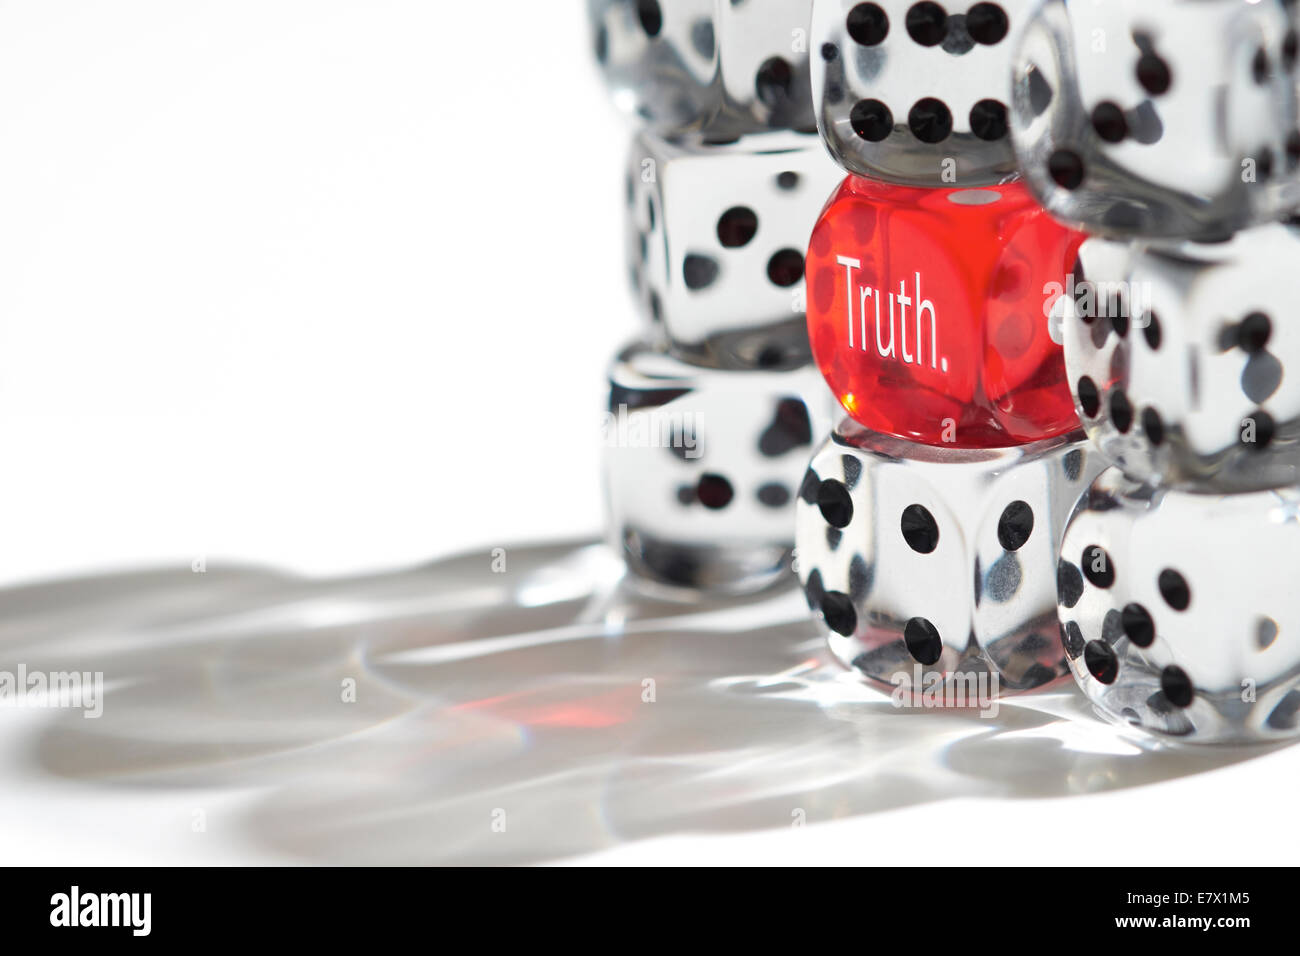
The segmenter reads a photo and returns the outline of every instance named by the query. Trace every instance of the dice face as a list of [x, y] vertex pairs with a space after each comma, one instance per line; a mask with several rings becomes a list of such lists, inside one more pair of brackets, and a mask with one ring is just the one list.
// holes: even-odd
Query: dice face
[[612, 536], [637, 581], [672, 592], [728, 594], [755, 591], [788, 578], [794, 530], [793, 502], [815, 436], [829, 430], [834, 402], [813, 367], [778, 372], [721, 370], [693, 367], [648, 345], [636, 343], [622, 351], [612, 365], [604, 453], [607, 502]]
[[801, 485], [796, 511], [797, 568], [810, 606], [823, 620], [835, 657], [872, 683], [890, 689], [905, 676], [913, 688], [930, 681], [956, 683], [973, 675], [998, 675], [994, 693], [1032, 689], [1066, 674], [1056, 619], [1056, 562], [1060, 535], [1078, 497], [1102, 466], [1080, 432], [1014, 448], [991, 450], [936, 448], [873, 433], [846, 418], [816, 453]]
[[617, 105], [651, 128], [667, 134], [704, 128], [733, 135], [772, 129], [814, 130], [806, 37], [811, 0], [748, 0], [739, 4], [729, 0], [587, 0], [594, 51]]
[[1006, 182], [1017, 173], [1008, 132], [1012, 55], [1031, 0], [941, 3], [910, 0], [815, 0], [811, 33], [813, 94], [819, 129], [836, 160], [850, 172], [887, 182], [918, 186], [977, 186]]
[[1247, 229], [1223, 243], [1141, 247], [1093, 238], [1083, 244], [1072, 286], [1061, 299], [1067, 373], [1083, 426], [1108, 458], [1133, 478], [1200, 491], [1250, 491], [1296, 483], [1300, 478], [1300, 331], [1288, 319], [1300, 297], [1300, 227], [1271, 224]]
[[1221, 237], [1251, 223], [1271, 219], [1300, 200], [1300, 134], [1296, 125], [1296, 32], [1282, 0], [1046, 0], [1024, 28], [1015, 57], [1010, 136], [1029, 187], [1050, 212], [1093, 233], [1115, 237]]
[[850, 176], [827, 205], [812, 234], [808, 255], [808, 330], [813, 355], [836, 396], [852, 417], [872, 430], [922, 443], [963, 447], [1003, 447], [1062, 434], [1078, 427], [1059, 345], [1048, 315], [1067, 273], [1082, 237], [1045, 215], [1019, 183], [980, 189], [925, 189], [884, 184]]
[[1295, 568], [1300, 565], [1300, 492], [1295, 488], [1223, 496], [1151, 489], [1110, 468], [1095, 480], [1065, 532], [1059, 574], [1061, 634], [1073, 674], [1087, 696], [1104, 716], [1157, 733], [1199, 742], [1246, 741], [1294, 735], [1300, 731], [1300, 600], [1295, 585]]
[[635, 138], [630, 152], [627, 181], [627, 244], [631, 279], [644, 312], [675, 353], [697, 364], [723, 368], [791, 368], [808, 362], [808, 349], [804, 318], [804, 248], [819, 211], [841, 176], [813, 135], [787, 133], [752, 134], [730, 143], [711, 144], [696, 138], [670, 140], [645, 132]]

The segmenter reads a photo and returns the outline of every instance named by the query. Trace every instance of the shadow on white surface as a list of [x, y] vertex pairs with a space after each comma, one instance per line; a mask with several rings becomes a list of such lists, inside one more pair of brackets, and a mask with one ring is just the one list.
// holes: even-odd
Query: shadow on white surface
[[409, 571], [340, 580], [304, 581], [259, 569], [134, 573], [54, 582], [0, 591], [0, 669], [103, 671], [108, 686], [102, 718], [61, 710], [31, 740], [29, 771], [95, 788], [248, 789], [259, 794], [237, 822], [243, 837], [279, 856], [324, 863], [521, 863], [554, 861], [656, 836], [786, 829], [800, 814], [810, 824], [958, 797], [1042, 798], [1121, 789], [1215, 769], [1274, 749], [1174, 749], [1133, 741], [1095, 718], [1071, 687], [1005, 701], [994, 719], [969, 711], [901, 711], [829, 662], [797, 590], [737, 604], [673, 605], [638, 596], [621, 581], [619, 561], [598, 543], [573, 542], [508, 550], [506, 572], [493, 573], [490, 553], [464, 554]]

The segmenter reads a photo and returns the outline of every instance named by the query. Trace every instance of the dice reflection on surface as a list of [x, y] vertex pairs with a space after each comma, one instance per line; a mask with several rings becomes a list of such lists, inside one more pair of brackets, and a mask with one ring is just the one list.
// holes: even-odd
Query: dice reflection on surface
[[1300, 227], [1271, 224], [1240, 232], [1228, 242], [1145, 247], [1092, 239], [1081, 247], [1074, 293], [1062, 297], [1066, 369], [1083, 426], [1109, 459], [1133, 477], [1203, 491], [1255, 490], [1300, 482], [1300, 331], [1291, 320], [1300, 297]]
[[808, 329], [814, 358], [849, 415], [873, 430], [927, 444], [998, 448], [1076, 430], [1078, 422], [1065, 381], [1064, 355], [1048, 315], [1052, 301], [1047, 287], [1064, 281], [1083, 235], [1061, 225], [1041, 210], [1020, 183], [981, 189], [929, 189], [891, 185], [852, 176], [845, 179], [819, 218], [808, 245]]
[[1300, 146], [1296, 109], [1297, 37], [1286, 2], [1270, 0], [1046, 0], [1025, 28], [1015, 57], [1011, 138], [1029, 186], [1049, 212], [1099, 235], [1161, 237], [1223, 236], [1243, 226], [1273, 218], [1300, 198], [1297, 182]]
[[857, 174], [893, 183], [921, 186], [998, 184], [1012, 178], [1017, 171], [1007, 129], [1012, 55], [1031, 0], [941, 3], [910, 0], [815, 0], [812, 24], [812, 87], [819, 128], [832, 154], [843, 167]]
[[1067, 673], [1056, 619], [1056, 546], [1077, 498], [1102, 466], [1080, 433], [1011, 448], [977, 450], [924, 446], [870, 432], [846, 418], [817, 452], [803, 480], [796, 509], [798, 570], [810, 607], [823, 618], [835, 657], [873, 683], [889, 689], [897, 676], [940, 675], [945, 682], [996, 672], [1000, 692], [1025, 690], [1044, 685]]
[[829, 430], [834, 401], [812, 367], [779, 372], [727, 371], [694, 367], [645, 344], [636, 342], [618, 355], [610, 371], [609, 415], [605, 424], [605, 485], [613, 544], [623, 554], [635, 579], [650, 589], [663, 588], [685, 597], [704, 592], [726, 594], [750, 592], [793, 578], [788, 574], [794, 533], [794, 499], [815, 436]]
[[1062, 637], [1075, 679], [1103, 716], [1159, 734], [1200, 742], [1265, 740], [1300, 733], [1300, 595], [1296, 588], [1296, 568], [1300, 566], [1300, 495], [1296, 488], [1222, 496], [1153, 489], [1124, 477], [1117, 468], [1109, 468], [1096, 480], [1064, 535], [1059, 580]]
[[708, 143], [697, 137], [671, 139], [644, 132], [632, 140], [626, 184], [628, 253], [631, 277], [644, 313], [674, 352], [696, 363], [722, 368], [790, 368], [808, 361], [807, 335], [804, 326], [804, 249], [819, 210], [842, 176], [813, 136], [790, 133], [753, 134], [728, 143]]
[[598, 0], [587, 0], [594, 52], [613, 94], [616, 105], [649, 126], [665, 133], [704, 128], [735, 134], [766, 129], [800, 129], [810, 132], [814, 127], [809, 81], [807, 44], [797, 40], [806, 33], [812, 0]]

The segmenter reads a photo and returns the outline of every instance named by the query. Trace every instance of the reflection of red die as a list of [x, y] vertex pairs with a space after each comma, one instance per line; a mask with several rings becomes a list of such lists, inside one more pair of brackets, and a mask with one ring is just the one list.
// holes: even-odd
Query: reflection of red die
[[1003, 447], [1046, 438], [1074, 429], [1078, 424], [1058, 342], [1053, 341], [1049, 315], [1084, 237], [1049, 218], [1019, 183], [976, 189], [902, 187], [849, 175], [829, 201], [812, 234], [806, 268], [810, 341], [819, 368], [850, 415], [869, 429], [924, 443], [965, 447]]

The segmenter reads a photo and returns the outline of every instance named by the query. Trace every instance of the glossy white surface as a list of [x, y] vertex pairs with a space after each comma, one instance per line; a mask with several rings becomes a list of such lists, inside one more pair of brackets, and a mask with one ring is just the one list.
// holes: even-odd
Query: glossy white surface
[[[725, 606], [674, 606], [636, 597], [619, 584], [619, 563], [601, 546], [576, 543], [510, 551], [506, 573], [494, 573], [482, 550], [400, 573], [314, 583], [248, 567], [198, 576], [182, 571], [75, 581], [9, 592], [0, 642], [3, 658], [45, 671], [103, 670], [107, 687], [102, 716], [91, 719], [74, 710], [27, 711], [0, 724], [8, 786], [0, 800], [14, 859], [69, 861], [297, 861], [323, 863], [523, 863], [572, 861], [596, 853], [603, 862], [731, 862], [736, 849], [751, 862], [921, 863], [965, 845], [965, 862], [1070, 862], [1077, 851], [1086, 859], [1281, 859], [1296, 846], [1268, 789], [1251, 791], [1251, 814], [1226, 805], [1213, 826], [1245, 835], [1269, 816], [1275, 839], [1252, 845], [1177, 830], [1189, 786], [1204, 800], [1243, 798], [1236, 786], [1294, 769], [1296, 752], [1253, 749], [1146, 749], [1093, 718], [1074, 690], [1003, 702], [994, 713], [898, 709], [831, 663], [796, 591]], [[1137, 845], [1123, 836], [1072, 846], [1073, 821], [1092, 824], [1090, 805], [1109, 801], [1162, 818]]]

